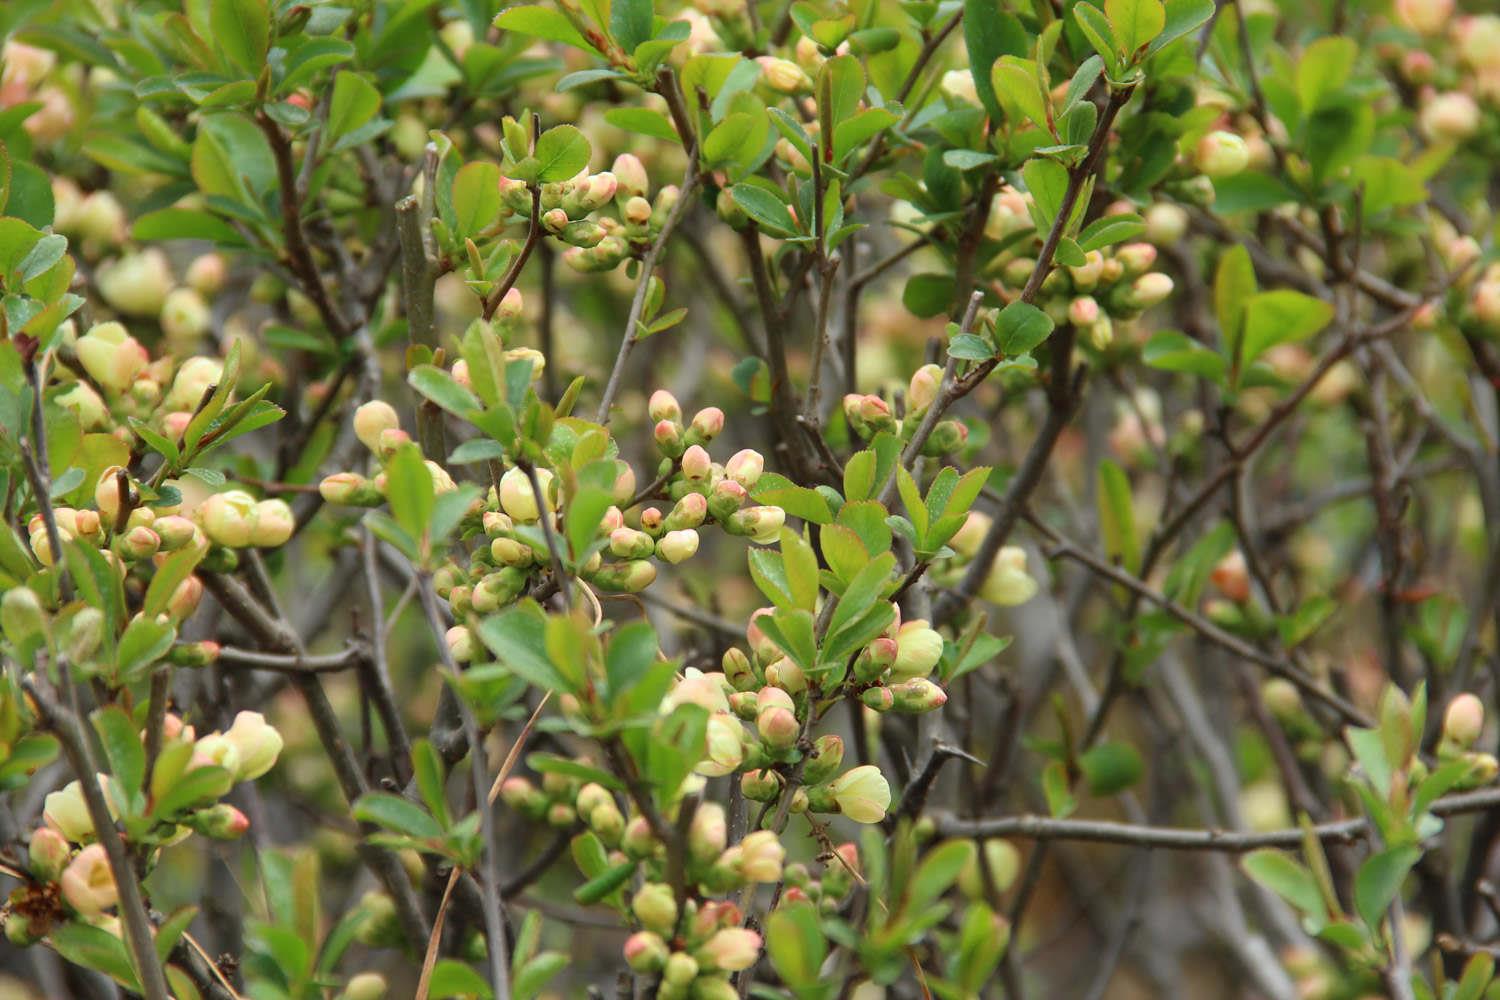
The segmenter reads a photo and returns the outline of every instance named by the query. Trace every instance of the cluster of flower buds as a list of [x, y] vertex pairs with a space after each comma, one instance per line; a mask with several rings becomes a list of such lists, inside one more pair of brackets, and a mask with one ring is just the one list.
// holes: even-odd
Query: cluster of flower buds
[[[542, 195], [543, 223], [547, 230], [572, 245], [562, 257], [575, 270], [588, 274], [612, 270], [634, 253], [642, 250], [656, 238], [676, 204], [681, 191], [674, 185], [663, 186], [648, 200], [649, 182], [645, 168], [635, 155], [627, 153], [617, 156], [610, 171], [554, 185], [544, 185]], [[566, 193], [551, 195], [557, 205], [549, 208], [548, 187], [564, 188], [568, 185], [585, 188], [588, 194], [569, 203]], [[615, 215], [597, 214], [597, 210], [612, 202]], [[525, 195], [525, 189], [509, 196], [511, 202]], [[584, 218], [593, 211], [595, 218]]]
[[1406, 38], [1393, 37], [1377, 50], [1416, 93], [1419, 131], [1431, 142], [1443, 144], [1463, 142], [1481, 133], [1486, 118], [1500, 109], [1500, 17], [1492, 13], [1469, 16], [1455, 16], [1453, 0], [1399, 0], [1394, 6], [1395, 21], [1410, 33]]
[[0, 52], [0, 108], [10, 108], [35, 102], [35, 108], [20, 122], [29, 135], [37, 143], [51, 143], [73, 132], [75, 123], [75, 99], [61, 82], [52, 79], [57, 63], [56, 55], [52, 51], [11, 40], [6, 42]]
[[[44, 797], [42, 823], [30, 836], [25, 880], [10, 896], [5, 917], [5, 934], [13, 944], [28, 945], [46, 936], [55, 924], [79, 919], [119, 935], [119, 920], [109, 912], [118, 902], [118, 889], [103, 846], [97, 842], [96, 830], [80, 782], [76, 780]], [[161, 746], [151, 773], [148, 801], [163, 802], [193, 769], [216, 765], [229, 773], [223, 791], [234, 782], [253, 780], [268, 772], [281, 752], [282, 736], [258, 713], [241, 711], [228, 730], [199, 737], [175, 715], [168, 714], [163, 721]], [[177, 843], [194, 833], [220, 840], [237, 839], [249, 828], [247, 816], [230, 804], [199, 799], [173, 815], [157, 817], [161, 843]], [[112, 816], [117, 818], [118, 798], [110, 788], [112, 777], [102, 774], [96, 776]]]
[[[881, 433], [893, 433], [907, 441], [914, 435], [941, 390], [943, 368], [934, 364], [927, 364], [918, 369], [911, 377], [906, 394], [904, 415], [898, 418], [889, 402], [878, 394], [847, 393], [842, 399], [842, 410], [849, 427], [864, 438], [871, 438]], [[962, 448], [968, 439], [968, 427], [961, 421], [952, 418], [939, 421], [933, 428], [922, 448], [922, 455], [937, 457], [950, 454]]]
[[[1153, 269], [1157, 259], [1157, 244], [1169, 244], [1186, 232], [1186, 218], [1181, 207], [1162, 202], [1147, 211], [1146, 240], [1085, 252], [1083, 264], [1054, 266], [1043, 283], [1037, 304], [1058, 324], [1069, 323], [1079, 331], [1081, 341], [1100, 351], [1107, 349], [1115, 339], [1115, 323], [1131, 321], [1167, 298], [1175, 287], [1169, 275]], [[986, 236], [998, 242], [1032, 226], [1031, 195], [1006, 186], [995, 195], [986, 228]], [[986, 269], [1007, 288], [1017, 292], [1031, 279], [1036, 265], [1031, 242], [1021, 242], [997, 254]], [[1133, 206], [1123, 203], [1111, 207], [1111, 212], [1133, 212]]]
[[[997, 553], [978, 592], [980, 598], [992, 604], [1003, 607], [1019, 606], [1030, 600], [1038, 590], [1037, 581], [1027, 572], [1027, 551], [1020, 546], [1005, 545]], [[934, 580], [946, 584], [955, 584], [977, 557], [983, 541], [991, 529], [993, 519], [979, 511], [969, 511], [964, 523], [947, 543], [952, 554], [939, 561], [932, 570]]]
[[696, 540], [678, 533], [696, 528], [707, 521], [717, 522], [727, 533], [765, 544], [775, 541], [785, 522], [785, 511], [778, 506], [753, 504], [750, 497], [764, 470], [764, 456], [749, 448], [737, 452], [722, 464], [714, 461], [706, 447], [722, 432], [725, 416], [718, 407], [703, 408], [686, 421], [679, 403], [667, 390], [656, 390], [647, 402], [655, 446], [662, 456], [658, 474], [668, 477], [664, 487], [667, 498], [675, 504], [668, 512], [651, 505], [640, 514], [640, 530], [655, 541], [660, 555], [663, 543], [679, 543], [689, 554], [696, 549]]

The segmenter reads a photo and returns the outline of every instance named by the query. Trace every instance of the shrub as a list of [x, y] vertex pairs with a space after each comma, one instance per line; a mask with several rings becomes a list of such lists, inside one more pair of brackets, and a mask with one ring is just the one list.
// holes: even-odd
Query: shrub
[[1125, 995], [1125, 982], [1193, 996], [1494, 998], [1497, 766], [1485, 704], [1496, 697], [1500, 275], [1494, 252], [1500, 17], [1451, 0], [1299, 5], [1211, 0], [591, 3], [16, 0], [0, 11], [0, 654], [0, 826], [8, 884], [2, 966], [49, 995], [220, 998], [643, 996], [688, 1000]]

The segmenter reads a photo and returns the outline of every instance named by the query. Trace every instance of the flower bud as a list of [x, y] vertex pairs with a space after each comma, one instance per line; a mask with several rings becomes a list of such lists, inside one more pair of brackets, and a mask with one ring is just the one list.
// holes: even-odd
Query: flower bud
[[649, 586], [655, 580], [657, 573], [656, 565], [645, 559], [603, 565], [591, 575], [590, 580], [602, 589], [620, 593], [637, 593]]
[[445, 643], [454, 662], [459, 663], [465, 663], [471, 660], [475, 652], [475, 643], [472, 635], [468, 628], [460, 625], [449, 628], [445, 633]]
[[781, 780], [775, 772], [770, 770], [747, 771], [741, 778], [741, 790], [745, 797], [751, 801], [768, 802], [775, 800], [781, 793]]
[[1122, 245], [1116, 249], [1114, 259], [1121, 264], [1121, 277], [1134, 278], [1146, 273], [1154, 265], [1158, 253], [1156, 247], [1146, 241]]
[[224, 737], [238, 751], [237, 781], [253, 780], [265, 774], [275, 763], [283, 746], [283, 739], [275, 728], [266, 723], [264, 716], [258, 712], [240, 711]]
[[390, 404], [378, 399], [367, 401], [357, 408], [354, 415], [353, 424], [356, 436], [371, 452], [379, 453], [382, 434], [386, 431], [399, 429], [399, 416]]
[[1080, 296], [1070, 301], [1067, 314], [1069, 322], [1078, 327], [1083, 328], [1089, 327], [1098, 321], [1100, 317], [1100, 310], [1098, 302], [1092, 296]]
[[383, 975], [373, 972], [358, 973], [350, 978], [342, 992], [338, 996], [338, 1000], [384, 1000], [387, 994], [387, 981]]
[[746, 928], [732, 927], [719, 930], [694, 952], [694, 956], [702, 967], [724, 971], [737, 971], [750, 968], [760, 956], [761, 938], [759, 934]]
[[893, 699], [893, 710], [916, 714], [935, 710], [946, 703], [947, 695], [943, 690], [925, 677], [917, 677], [889, 686]]
[[671, 888], [664, 883], [648, 882], [637, 891], [632, 899], [632, 912], [644, 928], [669, 937], [674, 934], [678, 915], [678, 907]]
[[737, 647], [731, 647], [726, 650], [721, 658], [721, 668], [726, 679], [739, 692], [749, 691], [756, 683], [755, 675], [747, 655]]
[[1075, 290], [1086, 292], [1094, 288], [1100, 280], [1104, 266], [1104, 259], [1101, 251], [1093, 250], [1085, 253], [1085, 263], [1080, 266], [1069, 266], [1067, 269]]
[[1025, 549], [1019, 546], [1004, 546], [998, 554], [981, 588], [980, 595], [984, 600], [1002, 607], [1017, 606], [1030, 600], [1038, 591], [1038, 583], [1026, 571], [1027, 558]]
[[770, 56], [760, 56], [756, 60], [760, 65], [764, 82], [771, 90], [784, 94], [795, 94], [810, 88], [811, 81], [807, 74], [795, 62]]
[[827, 734], [816, 740], [812, 751], [807, 757], [803, 773], [803, 782], [809, 785], [818, 785], [831, 778], [842, 765], [845, 749], [843, 739], [835, 734]]
[[695, 444], [685, 450], [681, 459], [681, 468], [684, 475], [687, 479], [693, 481], [706, 479], [710, 474], [712, 466], [712, 461], [707, 451], [699, 445]]
[[97, 916], [118, 901], [117, 887], [103, 845], [91, 844], [79, 851], [59, 877], [63, 898], [74, 910], [85, 917]]
[[234, 489], [211, 495], [198, 506], [194, 514], [206, 536], [214, 543], [229, 548], [242, 548], [250, 545], [256, 529], [258, 515], [257, 502], [248, 492]]
[[22, 646], [45, 633], [48, 620], [39, 596], [27, 586], [15, 586], [6, 591], [0, 598], [0, 628], [8, 640], [17, 646]]
[[1397, 18], [1403, 25], [1420, 34], [1427, 35], [1435, 35], [1441, 33], [1448, 24], [1453, 12], [1454, 5], [1453, 0], [1396, 0], [1394, 7]]
[[675, 531], [687, 528], [696, 528], [702, 525], [707, 517], [709, 506], [704, 496], [698, 493], [688, 493], [682, 497], [662, 522], [662, 527], [669, 531]]
[[902, 624], [897, 634], [897, 655], [891, 669], [891, 677], [897, 681], [927, 676], [940, 660], [944, 649], [943, 637], [923, 619], [915, 619]]
[[1199, 142], [1194, 151], [1195, 164], [1201, 173], [1213, 179], [1227, 178], [1239, 173], [1249, 164], [1250, 152], [1245, 140], [1235, 133], [1220, 130], [1208, 133]]
[[60, 878], [70, 859], [71, 849], [67, 839], [58, 831], [48, 826], [41, 826], [34, 830], [30, 839], [28, 851], [28, 870], [40, 882], [54, 882]]
[[631, 196], [621, 208], [621, 217], [629, 226], [644, 228], [649, 224], [652, 214], [652, 205], [644, 196]]
[[981, 901], [987, 898], [983, 876], [987, 868], [991, 886], [996, 894], [1006, 892], [1015, 881], [1020, 871], [1020, 854], [1010, 842], [996, 838], [985, 840], [982, 846], [983, 860], [976, 851], [960, 874], [958, 884], [962, 893], [971, 900]]
[[211, 640], [189, 643], [178, 643], [173, 646], [169, 656], [169, 661], [178, 666], [198, 668], [210, 665], [216, 661], [220, 653], [220, 644]]
[[374, 485], [357, 473], [347, 472], [330, 474], [319, 483], [319, 493], [327, 503], [357, 506], [372, 506], [379, 502], [379, 494]]
[[196, 256], [186, 270], [184, 279], [187, 285], [204, 298], [212, 298], [223, 288], [227, 275], [227, 267], [223, 256], [219, 253], [211, 252]]
[[943, 369], [935, 364], [926, 364], [917, 370], [910, 380], [906, 402], [906, 411], [909, 416], [920, 417], [928, 410], [940, 391], [943, 373]]
[[1483, 728], [1484, 720], [1484, 705], [1475, 695], [1465, 692], [1454, 698], [1449, 704], [1445, 712], [1443, 727], [1443, 739], [1456, 748], [1467, 749], [1477, 740]]
[[719, 856], [725, 849], [727, 842], [727, 822], [724, 808], [716, 802], [702, 802], [694, 813], [688, 833], [688, 848], [691, 859], [700, 864], [707, 864]]
[[178, 287], [169, 292], [164, 301], [159, 316], [159, 322], [164, 334], [172, 341], [180, 344], [193, 342], [209, 331], [211, 314], [208, 304], [198, 292], [190, 287]]
[[256, 506], [256, 515], [251, 535], [251, 544], [256, 547], [273, 548], [283, 545], [290, 540], [295, 529], [295, 520], [291, 508], [284, 500], [274, 498], [260, 501]]
[[1296, 717], [1301, 713], [1303, 706], [1301, 697], [1295, 685], [1283, 678], [1271, 678], [1262, 685], [1260, 692], [1261, 701], [1274, 718], [1284, 723]]
[[1481, 121], [1481, 113], [1478, 105], [1468, 94], [1458, 91], [1454, 91], [1437, 95], [1428, 100], [1419, 113], [1419, 121], [1422, 131], [1433, 141], [1459, 142], [1469, 138], [1477, 132]]
[[665, 985], [684, 990], [697, 976], [699, 971], [698, 961], [684, 952], [675, 952], [668, 958], [663, 971], [663, 981]]
[[776, 833], [769, 830], [759, 830], [747, 834], [739, 844], [741, 852], [740, 869], [746, 879], [751, 882], [768, 884], [777, 882], [782, 878], [785, 849]]
[[867, 824], [877, 823], [883, 820], [891, 800], [890, 788], [885, 778], [878, 768], [872, 765], [863, 765], [846, 772], [833, 783], [832, 792], [841, 812], [856, 822]]
[[881, 713], [893, 710], [895, 703], [895, 698], [890, 688], [882, 686], [868, 688], [859, 695], [862, 703], [874, 712]]
[[726, 530], [733, 534], [747, 535], [754, 541], [761, 544], [770, 544], [776, 541], [785, 522], [785, 512], [782, 508], [774, 506], [756, 506], [741, 510], [732, 515], [725, 525]]
[[647, 412], [653, 422], [669, 421], [675, 423], [680, 423], [682, 419], [682, 411], [675, 397], [665, 389], [659, 389], [652, 394], [648, 402]]
[[633, 154], [625, 153], [617, 156], [611, 167], [610, 172], [615, 178], [617, 183], [616, 197], [643, 196], [649, 189], [649, 180], [645, 168], [640, 159]]
[[733, 455], [725, 465], [725, 473], [728, 479], [738, 484], [747, 491], [754, 488], [764, 470], [764, 458], [760, 453], [752, 449], [744, 449]]
[[725, 414], [719, 407], [708, 407], [698, 411], [693, 417], [689, 429], [689, 434], [697, 441], [710, 442], [722, 432], [725, 421]]
[[693, 528], [667, 532], [656, 544], [657, 555], [666, 562], [677, 564], [689, 559], [696, 553], [699, 543], [699, 534]]
[[1210, 580], [1213, 585], [1225, 598], [1242, 605], [1249, 600], [1251, 592], [1250, 580], [1246, 561], [1242, 552], [1237, 549], [1227, 554], [1215, 565], [1210, 574]]
[[676, 457], [682, 454], [685, 446], [681, 425], [675, 421], [667, 420], [661, 420], [656, 423], [653, 429], [653, 439], [658, 449], [665, 455], [669, 457]]
[[631, 935], [625, 943], [623, 951], [625, 960], [633, 971], [649, 974], [660, 971], [666, 964], [669, 954], [669, 950], [661, 935], [648, 931], [641, 931]]
[[1131, 305], [1140, 310], [1148, 309], [1165, 300], [1173, 292], [1174, 284], [1171, 277], [1162, 272], [1148, 272], [1135, 279], [1131, 287], [1130, 299]]
[[249, 819], [237, 808], [227, 803], [218, 803], [212, 806], [198, 810], [187, 818], [186, 825], [195, 831], [209, 838], [219, 840], [234, 840], [242, 836], [249, 828]]
[[616, 558], [628, 560], [643, 559], [649, 557], [655, 549], [655, 544], [650, 536], [643, 532], [626, 527], [620, 527], [609, 533], [609, 552]]
[[[789, 708], [779, 706], [763, 707], [757, 713], [756, 724], [758, 732], [767, 745], [774, 749], [783, 750], [790, 748], [795, 744], [800, 734], [800, 725], [793, 711]], [[774, 687], [767, 690], [779, 690]]]
[[[515, 522], [525, 524], [540, 520], [540, 510], [537, 501], [537, 493], [526, 470], [514, 466], [502, 476], [499, 489], [499, 498], [502, 508]], [[539, 468], [534, 470], [541, 495], [549, 512], [555, 508], [550, 493], [553, 475], [549, 470]]]
[[149, 364], [149, 358], [144, 347], [127, 333], [123, 325], [117, 322], [108, 322], [95, 325], [76, 341], [75, 350], [79, 361], [91, 378], [100, 385], [117, 393], [126, 391]]
[[139, 252], [126, 255], [101, 265], [96, 273], [95, 286], [111, 308], [125, 315], [144, 318], [158, 316], [173, 283], [169, 262], [160, 248], [152, 247]]

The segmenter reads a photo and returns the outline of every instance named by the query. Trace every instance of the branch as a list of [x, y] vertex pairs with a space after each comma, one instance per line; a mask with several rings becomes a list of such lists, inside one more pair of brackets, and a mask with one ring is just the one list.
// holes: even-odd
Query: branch
[[[1055, 819], [1050, 817], [1027, 815], [972, 819], [944, 815], [936, 818], [938, 836], [980, 838], [1006, 836], [1035, 841], [1085, 841], [1171, 850], [1240, 853], [1263, 848], [1300, 849], [1306, 833], [1300, 828], [1244, 833], [1211, 828], [1195, 829], [1153, 826], [1102, 820]], [[1500, 787], [1446, 796], [1435, 801], [1429, 810], [1440, 818], [1478, 812], [1500, 807]], [[1320, 841], [1345, 844], [1365, 840], [1373, 831], [1364, 817], [1323, 823], [1310, 828]]]

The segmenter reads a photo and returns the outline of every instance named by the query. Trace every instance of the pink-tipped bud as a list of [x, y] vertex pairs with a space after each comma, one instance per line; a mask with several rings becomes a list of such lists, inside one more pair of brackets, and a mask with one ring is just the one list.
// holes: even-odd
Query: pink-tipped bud
[[691, 423], [691, 431], [703, 442], [711, 441], [722, 432], [725, 420], [725, 413], [719, 407], [707, 407], [697, 412], [693, 417]]
[[664, 520], [663, 526], [666, 530], [673, 531], [688, 528], [696, 528], [703, 524], [707, 516], [709, 504], [707, 499], [702, 494], [688, 493], [681, 498]]
[[53, 882], [58, 880], [69, 862], [71, 851], [68, 841], [59, 831], [47, 826], [42, 826], [34, 830], [30, 839], [28, 853], [28, 867], [30, 872], [39, 882]]
[[699, 445], [694, 444], [685, 450], [681, 459], [681, 468], [684, 475], [687, 479], [694, 481], [706, 479], [712, 470], [712, 459], [706, 450]]
[[1074, 298], [1069, 305], [1067, 314], [1069, 322], [1078, 327], [1085, 328], [1090, 326], [1097, 322], [1100, 317], [1100, 308], [1098, 302], [1091, 296], [1084, 295]]
[[935, 400], [941, 388], [943, 369], [935, 364], [925, 364], [914, 373], [909, 383], [906, 404], [907, 412], [909, 416], [919, 417], [925, 414]]
[[759, 934], [746, 928], [733, 927], [720, 930], [694, 952], [694, 957], [702, 966], [723, 971], [736, 971], [747, 969], [755, 963], [760, 954], [761, 938]]
[[381, 437], [386, 430], [399, 429], [399, 418], [394, 408], [389, 404], [381, 400], [370, 400], [357, 408], [353, 419], [354, 429], [357, 437], [370, 451], [378, 453], [381, 449]]
[[674, 421], [664, 419], [657, 422], [653, 430], [653, 438], [660, 451], [668, 457], [675, 457], [682, 454], [684, 449], [683, 431], [681, 425]]
[[187, 825], [197, 832], [212, 839], [223, 840], [239, 839], [250, 827], [249, 818], [237, 808], [227, 803], [219, 803], [199, 810], [189, 817]]
[[764, 458], [760, 453], [752, 449], [744, 449], [734, 454], [725, 465], [725, 473], [728, 479], [738, 484], [747, 491], [754, 488], [764, 470]]
[[668, 421], [680, 423], [682, 419], [682, 411], [675, 397], [665, 389], [658, 389], [650, 396], [647, 409], [650, 417], [654, 422]]
[[643, 196], [648, 191], [649, 180], [646, 170], [640, 159], [633, 154], [625, 153], [616, 157], [610, 171], [617, 183], [616, 195]]
[[943, 690], [925, 677], [918, 677], [893, 685], [889, 689], [893, 697], [893, 710], [910, 713], [924, 713], [940, 707], [946, 703], [947, 695]]
[[674, 934], [678, 913], [678, 908], [672, 889], [664, 883], [648, 882], [637, 891], [632, 899], [631, 908], [636, 918], [645, 929], [667, 936]]
[[767, 745], [774, 749], [786, 750], [795, 744], [800, 733], [800, 726], [792, 709], [777, 706], [760, 709], [757, 715], [756, 726], [760, 735]]
[[1215, 588], [1228, 599], [1241, 605], [1250, 599], [1251, 587], [1247, 564], [1243, 553], [1237, 549], [1224, 556], [1216, 565], [1210, 573], [1210, 580]]
[[625, 943], [623, 951], [625, 960], [632, 970], [639, 973], [650, 974], [658, 972], [665, 966], [670, 952], [662, 936], [650, 931], [640, 931], [630, 936]]

